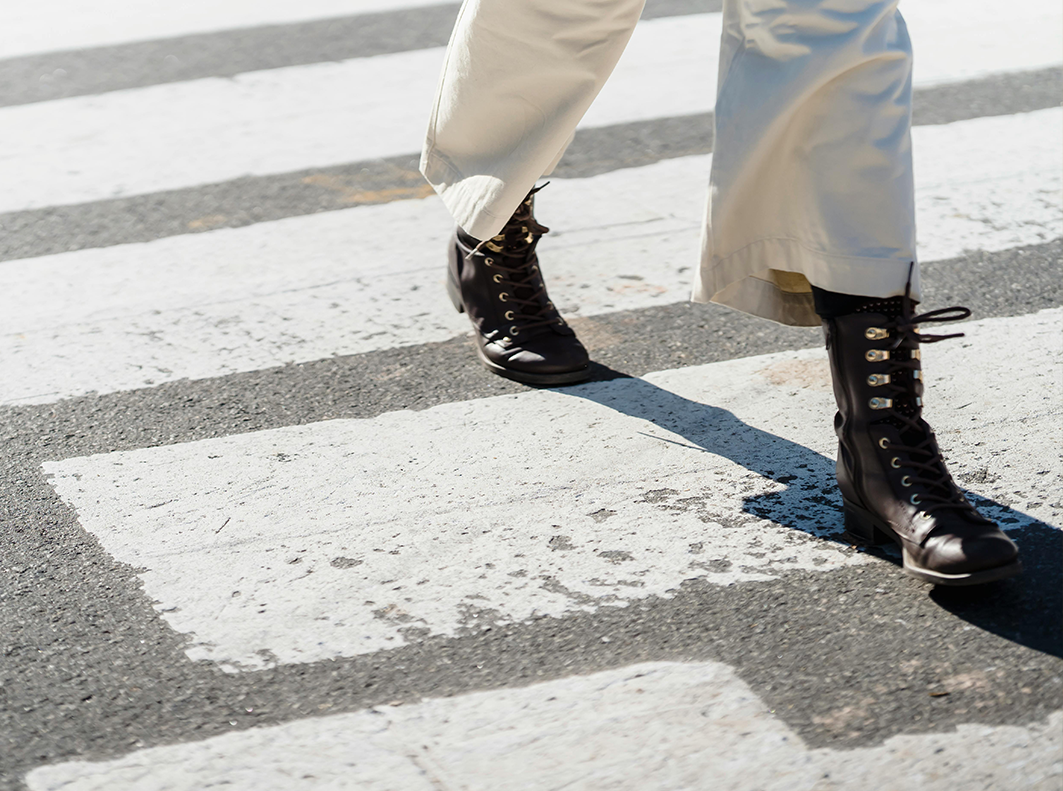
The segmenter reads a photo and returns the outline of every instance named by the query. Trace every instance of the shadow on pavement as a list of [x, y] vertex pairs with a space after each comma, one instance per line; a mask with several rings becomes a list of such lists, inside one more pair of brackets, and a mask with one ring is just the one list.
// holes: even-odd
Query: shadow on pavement
[[[649, 382], [598, 365], [593, 384], [563, 390], [566, 394], [590, 400], [630, 416], [646, 420], [693, 443], [683, 446], [724, 457], [754, 473], [784, 485], [782, 490], [746, 497], [743, 508], [746, 513], [827, 540], [844, 543], [841, 505], [834, 478], [835, 461], [787, 439], [744, 423], [730, 411], [684, 398]], [[929, 596], [942, 609], [975, 626], [1022, 645], [1059, 657], [1063, 652], [1063, 532], [1000, 503], [964, 490], [979, 509], [1005, 526], [1023, 524], [1009, 533], [1021, 548], [1025, 571], [1021, 577], [986, 585], [954, 588], [932, 587]], [[891, 546], [873, 549], [868, 553], [900, 567], [900, 552]]]

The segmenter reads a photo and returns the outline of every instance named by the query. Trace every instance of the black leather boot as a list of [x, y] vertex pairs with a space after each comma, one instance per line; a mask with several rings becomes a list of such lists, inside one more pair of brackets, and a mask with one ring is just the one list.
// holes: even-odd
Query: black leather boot
[[478, 356], [490, 371], [516, 381], [538, 385], [560, 385], [586, 380], [590, 375], [588, 353], [548, 298], [535, 250], [538, 241], [549, 229], [536, 222], [533, 215], [533, 200], [538, 188], [531, 191], [498, 235], [480, 243], [457, 229], [449, 247], [448, 292], [457, 310], [467, 314], [473, 325]]
[[846, 533], [853, 542], [871, 546], [893, 540], [902, 548], [904, 570], [914, 577], [940, 585], [971, 585], [1010, 577], [1021, 572], [1017, 547], [994, 523], [980, 515], [957, 487], [946, 468], [934, 434], [921, 415], [923, 386], [918, 345], [963, 335], [919, 335], [917, 324], [966, 319], [971, 311], [957, 306], [913, 316], [913, 302], [906, 296], [871, 303], [858, 312], [823, 320], [838, 410], [834, 423], [839, 440], [837, 479], [843, 498]]

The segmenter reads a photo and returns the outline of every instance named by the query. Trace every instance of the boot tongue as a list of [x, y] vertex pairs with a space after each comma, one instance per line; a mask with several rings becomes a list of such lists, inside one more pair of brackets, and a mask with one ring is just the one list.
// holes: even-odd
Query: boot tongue
[[[904, 307], [904, 297], [897, 296], [869, 302], [857, 309], [855, 313], [877, 313], [883, 315], [888, 321], [896, 320], [902, 316]], [[927, 437], [925, 432], [913, 429], [902, 419], [891, 416], [886, 416], [877, 422], [892, 425], [900, 430], [902, 443], [914, 447], [919, 446]], [[912, 400], [906, 398], [894, 406], [895, 411], [909, 418], [914, 418], [918, 416], [920, 411]], [[917, 303], [912, 300], [911, 304], [913, 308]], [[911, 351], [906, 346], [899, 348]]]

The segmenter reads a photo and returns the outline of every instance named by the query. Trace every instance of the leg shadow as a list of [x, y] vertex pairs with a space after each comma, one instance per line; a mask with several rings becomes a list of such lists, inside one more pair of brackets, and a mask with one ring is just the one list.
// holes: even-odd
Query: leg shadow
[[[836, 489], [834, 460], [791, 441], [743, 422], [728, 410], [692, 401], [641, 379], [603, 368], [593, 383], [560, 391], [572, 396], [587, 399], [630, 416], [640, 418], [687, 440], [683, 447], [719, 455], [783, 487], [775, 492], [753, 494], [743, 499], [743, 511], [754, 516], [831, 541], [848, 543], [843, 537], [841, 498]], [[971, 624], [1031, 648], [1063, 657], [1063, 581], [1060, 576], [1063, 532], [996, 501], [964, 491], [983, 513], [1010, 529], [1010, 536], [1021, 545], [1026, 572], [1016, 579], [966, 588], [933, 587], [930, 596], [939, 606]], [[891, 545], [871, 553], [900, 567], [900, 551]]]

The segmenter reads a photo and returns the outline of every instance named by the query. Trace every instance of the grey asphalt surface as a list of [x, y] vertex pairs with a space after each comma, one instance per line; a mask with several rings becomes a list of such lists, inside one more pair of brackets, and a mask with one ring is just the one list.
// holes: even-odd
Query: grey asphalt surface
[[[223, 732], [397, 701], [524, 684], [643, 661], [713, 659], [728, 663], [811, 746], [853, 747], [878, 743], [895, 734], [949, 730], [959, 723], [1028, 724], [1059, 708], [1063, 691], [1063, 544], [1058, 530], [1041, 524], [1017, 533], [1027, 572], [1019, 578], [974, 589], [934, 589], [900, 574], [895, 553], [875, 551], [882, 562], [830, 573], [787, 572], [776, 581], [726, 587], [690, 582], [673, 599], [484, 630], [470, 617], [468, 632], [456, 638], [436, 638], [377, 654], [233, 675], [185, 657], [182, 637], [163, 623], [141, 591], [135, 568], [115, 562], [81, 529], [72, 510], [55, 496], [39, 468], [45, 460], [167, 444], [341, 417], [360, 417], [518, 391], [524, 387], [489, 375], [475, 363], [467, 337], [449, 341], [38, 406], [0, 408], [0, 789], [21, 789], [23, 773], [37, 765], [75, 758], [101, 759], [144, 746], [202, 739]], [[680, 304], [574, 320], [596, 361], [595, 378], [604, 379], [820, 344], [818, 331], [783, 328], [713, 306]], [[1057, 241], [989, 254], [981, 251], [924, 266], [927, 308], [966, 303], [979, 317], [1020, 315], [1061, 304], [1063, 243]], [[47, 209], [5, 234], [5, 258], [44, 255], [48, 238], [59, 233], [59, 250], [171, 235], [188, 214], [164, 195], [114, 202], [87, 224], [51, 226]], [[641, 127], [634, 134], [601, 131], [593, 146], [575, 147], [566, 175], [645, 163], [647, 156], [691, 154], [686, 120]], [[983, 84], [950, 107], [947, 93], [920, 95], [925, 124], [1008, 108], [1037, 109], [1053, 91], [1058, 102], [1057, 70]], [[261, 182], [249, 179], [218, 192], [219, 212], [236, 217], [250, 205], [263, 205]], [[820, 457], [798, 482], [803, 495], [836, 499], [831, 465]], [[281, 190], [271, 207], [286, 217], [340, 207]], [[94, 50], [76, 55], [105, 85], [120, 85], [124, 74]], [[801, 515], [778, 501], [758, 505], [780, 523], [801, 531]], [[662, 508], [697, 508], [696, 497], [678, 502], [663, 488], [653, 493]], [[411, 47], [407, 39], [394, 38], [392, 52]], [[697, 432], [694, 416], [677, 430]], [[548, 239], [543, 243], [545, 272], [549, 275]], [[645, 415], [649, 420], [674, 421], [674, 416]], [[561, 218], [542, 218], [549, 225], [564, 227]]]

